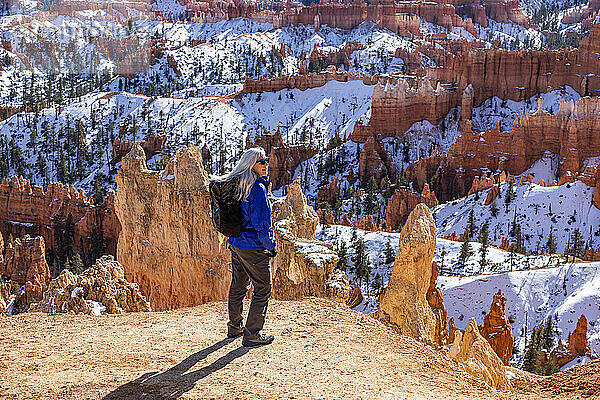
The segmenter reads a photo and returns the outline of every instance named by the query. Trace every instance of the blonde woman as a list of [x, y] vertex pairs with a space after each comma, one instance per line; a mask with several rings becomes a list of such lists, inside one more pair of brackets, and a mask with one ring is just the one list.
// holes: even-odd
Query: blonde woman
[[[271, 204], [267, 196], [269, 181], [267, 177], [269, 160], [262, 147], [254, 147], [245, 151], [232, 171], [228, 174], [212, 178], [221, 182], [238, 179], [237, 196], [241, 203], [244, 232], [239, 237], [230, 237], [228, 241], [232, 259], [232, 279], [228, 299], [228, 338], [235, 338], [243, 335], [242, 345], [247, 346], [258, 346], [272, 343], [274, 336], [261, 333], [265, 320], [268, 302], [271, 296], [272, 284], [270, 258], [277, 256], [276, 245], [271, 224]], [[243, 301], [252, 282], [253, 293], [245, 327], [242, 322]]]

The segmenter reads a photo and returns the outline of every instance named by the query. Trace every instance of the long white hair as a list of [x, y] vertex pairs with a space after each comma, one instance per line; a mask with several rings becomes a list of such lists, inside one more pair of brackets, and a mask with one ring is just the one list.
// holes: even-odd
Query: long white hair
[[258, 175], [251, 169], [257, 161], [262, 158], [266, 158], [265, 150], [261, 147], [254, 147], [246, 150], [241, 156], [239, 160], [231, 172], [220, 176], [215, 175], [211, 176], [211, 179], [219, 182], [223, 182], [238, 178], [239, 182], [237, 196], [238, 200], [245, 201], [250, 193], [252, 188], [258, 177]]

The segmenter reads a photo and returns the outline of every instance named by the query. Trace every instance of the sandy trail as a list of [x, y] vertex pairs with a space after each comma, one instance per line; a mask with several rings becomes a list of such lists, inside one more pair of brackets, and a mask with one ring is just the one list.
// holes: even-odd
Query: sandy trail
[[476, 381], [442, 353], [417, 341], [400, 335], [375, 320], [330, 300], [308, 299], [300, 302], [273, 301], [270, 305], [265, 331], [277, 337], [272, 345], [253, 349], [241, 347], [241, 339], [225, 340], [226, 303], [215, 303], [171, 311], [98, 316], [28, 313], [10, 317], [0, 316], [0, 399], [13, 399], [297, 399], [496, 399], [523, 398], [522, 394], [492, 391]]

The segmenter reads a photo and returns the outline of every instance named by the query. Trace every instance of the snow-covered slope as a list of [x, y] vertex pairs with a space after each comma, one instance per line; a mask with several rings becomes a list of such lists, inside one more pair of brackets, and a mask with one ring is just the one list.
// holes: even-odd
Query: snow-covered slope
[[490, 229], [490, 239], [493, 244], [500, 245], [503, 238], [513, 240], [509, 235], [513, 222], [520, 224], [526, 248], [533, 252], [543, 253], [551, 230], [556, 239], [557, 251], [563, 254], [569, 240], [569, 236], [576, 228], [588, 240], [587, 245], [596, 248], [600, 245], [600, 212], [591, 202], [594, 189], [579, 181], [561, 186], [544, 187], [529, 182], [519, 187], [514, 187], [515, 197], [509, 204], [505, 202], [509, 184], [504, 182], [500, 187], [502, 193], [495, 201], [497, 216], [493, 215], [493, 205], [485, 206], [486, 191], [476, 193], [461, 199], [439, 205], [434, 210], [438, 235], [443, 237], [455, 233], [460, 236], [466, 229], [470, 212], [473, 211], [476, 227], [480, 227], [487, 221]]
[[[580, 315], [585, 314], [588, 321], [588, 339], [592, 350], [600, 353], [600, 263], [567, 263], [563, 257], [545, 255], [539, 256], [526, 256], [514, 254], [492, 247], [488, 248], [488, 266], [480, 266], [480, 243], [469, 243], [474, 253], [463, 267], [458, 260], [461, 243], [438, 238], [434, 258], [441, 270], [438, 285], [442, 290], [449, 319], [453, 316], [457, 327], [464, 328], [469, 318], [475, 317], [479, 325], [483, 325], [483, 317], [489, 310], [493, 295], [501, 288], [507, 299], [506, 313], [511, 320], [517, 353], [512, 357], [517, 364], [522, 360], [526, 334], [530, 334], [533, 327], [546, 319], [549, 315], [558, 316], [562, 340], [566, 343], [568, 333], [574, 329]], [[348, 249], [347, 274], [352, 285], [360, 285], [366, 300], [355, 309], [368, 313], [377, 309], [376, 281], [386, 286], [392, 272], [393, 260], [398, 250], [399, 233], [377, 232], [366, 232], [346, 226], [334, 225], [327, 227], [319, 225], [317, 229], [317, 238], [332, 243], [337, 249], [344, 240]], [[353, 268], [352, 258], [354, 254], [351, 239], [354, 231], [357, 238], [363, 238], [372, 269], [369, 278], [359, 281]], [[391, 260], [386, 260], [385, 250], [388, 243], [393, 250]]]
[[438, 277], [438, 284], [444, 293], [444, 301], [449, 317], [454, 317], [457, 327], [464, 328], [470, 317], [475, 317], [479, 325], [483, 325], [483, 317], [489, 310], [493, 295], [500, 289], [506, 296], [506, 314], [512, 322], [513, 334], [518, 354], [513, 355], [513, 361], [521, 360], [524, 352], [526, 332], [529, 334], [534, 326], [542, 322], [550, 315], [558, 318], [558, 324], [563, 342], [568, 342], [568, 334], [575, 329], [579, 316], [584, 314], [588, 320], [588, 339], [591, 349], [597, 353], [600, 352], [600, 263], [568, 263], [553, 268], [510, 272], [501, 274], [464, 277]]

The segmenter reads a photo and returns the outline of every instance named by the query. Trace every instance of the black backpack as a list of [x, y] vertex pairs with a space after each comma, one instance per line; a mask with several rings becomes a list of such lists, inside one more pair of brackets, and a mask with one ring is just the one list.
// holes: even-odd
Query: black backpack
[[211, 205], [211, 210], [212, 222], [217, 231], [228, 237], [238, 237], [244, 232], [245, 228], [243, 224], [242, 217], [241, 201], [237, 200], [236, 195], [237, 188], [239, 181], [238, 179], [232, 179], [225, 182], [210, 181], [209, 186]]

